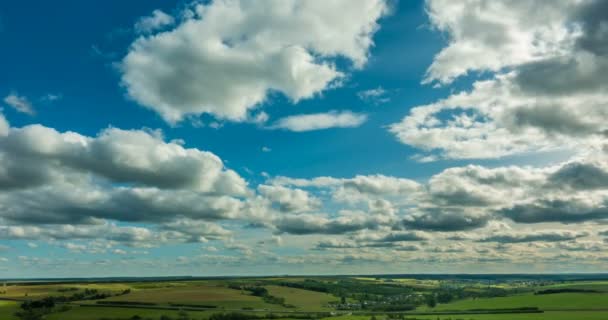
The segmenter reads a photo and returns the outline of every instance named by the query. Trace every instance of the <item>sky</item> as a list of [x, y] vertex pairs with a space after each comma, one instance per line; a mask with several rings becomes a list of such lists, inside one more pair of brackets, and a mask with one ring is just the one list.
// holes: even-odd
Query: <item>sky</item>
[[264, 0], [260, 1], [216, 0], [208, 1], [114, 1], [0, 2], [0, 278], [129, 276], [420, 273], [524, 273], [603, 272], [608, 258], [608, 2], [598, 0], [496, 1], [403, 0], [327, 1]]

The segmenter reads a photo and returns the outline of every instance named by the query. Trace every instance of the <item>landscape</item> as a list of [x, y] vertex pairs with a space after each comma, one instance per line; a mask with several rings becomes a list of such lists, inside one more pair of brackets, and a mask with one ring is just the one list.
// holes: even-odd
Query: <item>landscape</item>
[[0, 320], [39, 319], [59, 320], [180, 319], [222, 320], [295, 319], [361, 320], [376, 319], [446, 320], [467, 319], [491, 320], [562, 319], [600, 320], [608, 318], [608, 274], [538, 275], [523, 275], [402, 275], [320, 276], [306, 277], [292, 276], [274, 277], [192, 278], [72, 279], [56, 280], [6, 281], [0, 294]]
[[0, 320], [608, 320], [608, 0], [32, 0], [0, 0]]

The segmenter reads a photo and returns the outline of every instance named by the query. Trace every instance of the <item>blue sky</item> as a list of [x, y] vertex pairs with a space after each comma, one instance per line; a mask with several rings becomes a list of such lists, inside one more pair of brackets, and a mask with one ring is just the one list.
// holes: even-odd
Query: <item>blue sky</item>
[[[127, 275], [227, 274], [434, 272], [522, 272], [599, 271], [605, 258], [608, 178], [606, 158], [606, 66], [605, 35], [599, 31], [608, 18], [592, 14], [600, 1], [522, 4], [512, 7], [498, 0], [492, 7], [480, 1], [457, 3], [442, 0], [309, 3], [263, 1], [259, 3], [215, 1], [169, 3], [165, 1], [127, 2], [0, 3], [1, 72], [0, 101], [0, 277], [124, 275], [123, 265], [134, 265]], [[57, 267], [69, 261], [75, 266], [71, 271]]]

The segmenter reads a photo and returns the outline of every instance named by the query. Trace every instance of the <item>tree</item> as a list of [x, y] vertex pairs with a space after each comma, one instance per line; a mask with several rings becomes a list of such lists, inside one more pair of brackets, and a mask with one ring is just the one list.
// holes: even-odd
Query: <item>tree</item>
[[430, 308], [434, 308], [436, 305], [437, 303], [434, 294], [430, 294], [426, 296], [426, 303]]

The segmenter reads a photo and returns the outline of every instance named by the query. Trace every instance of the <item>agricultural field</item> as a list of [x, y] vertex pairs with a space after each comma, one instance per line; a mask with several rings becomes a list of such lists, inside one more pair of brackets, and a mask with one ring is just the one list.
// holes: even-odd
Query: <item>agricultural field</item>
[[298, 277], [161, 280], [106, 282], [83, 282], [71, 281], [52, 283], [7, 283], [0, 292], [0, 320], [46, 319], [51, 320], [133, 320], [142, 319], [165, 320], [171, 319], [230, 320], [322, 319], [333, 320], [438, 320], [461, 320], [596, 319], [608, 319], [608, 280], [568, 280], [552, 277], [537, 280], [516, 278], [468, 279], [464, 277], [429, 278], [397, 277], [334, 277]]
[[608, 310], [608, 294], [598, 293], [560, 293], [556, 294], [548, 294], [544, 295], [526, 294], [492, 298], [468, 299], [445, 304], [439, 304], [433, 308], [425, 306], [418, 310], [459, 310], [482, 309], [502, 309], [532, 307], [537, 307], [543, 310], [548, 310], [552, 311], [559, 310], [578, 310], [582, 309], [589, 310], [594, 310], [601, 309]]

